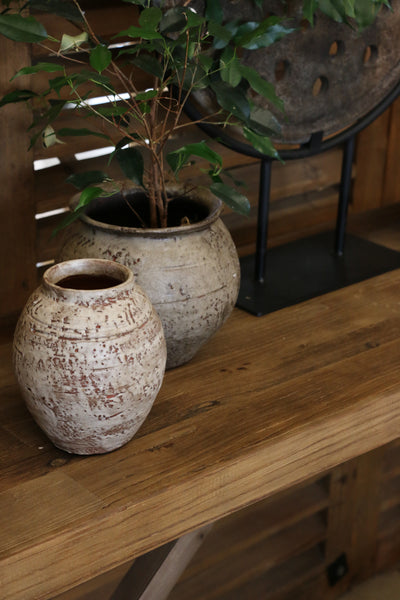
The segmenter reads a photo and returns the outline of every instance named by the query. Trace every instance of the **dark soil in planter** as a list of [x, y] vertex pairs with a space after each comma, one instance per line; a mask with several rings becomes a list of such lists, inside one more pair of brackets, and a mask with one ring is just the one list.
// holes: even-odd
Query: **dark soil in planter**
[[[119, 194], [104, 198], [99, 198], [92, 202], [86, 212], [87, 216], [97, 221], [107, 224], [124, 227], [141, 228], [148, 227], [150, 220], [149, 207], [147, 198], [144, 193], [136, 193], [123, 196]], [[200, 222], [207, 217], [209, 213], [209, 208], [194, 200], [183, 197], [178, 197], [170, 201], [168, 209], [168, 226], [173, 227]]]

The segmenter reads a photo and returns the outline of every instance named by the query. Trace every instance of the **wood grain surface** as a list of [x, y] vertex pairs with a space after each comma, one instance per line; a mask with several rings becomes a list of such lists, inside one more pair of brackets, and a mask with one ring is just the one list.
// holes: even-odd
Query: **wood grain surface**
[[400, 427], [400, 271], [396, 271], [258, 319], [238, 310], [192, 362], [168, 373], [150, 415], [131, 443], [108, 455], [84, 458], [66, 454], [54, 448], [32, 421], [23, 404], [12, 374], [8, 336], [0, 336], [0, 586], [3, 600], [46, 600], [182, 535], [398, 438]]

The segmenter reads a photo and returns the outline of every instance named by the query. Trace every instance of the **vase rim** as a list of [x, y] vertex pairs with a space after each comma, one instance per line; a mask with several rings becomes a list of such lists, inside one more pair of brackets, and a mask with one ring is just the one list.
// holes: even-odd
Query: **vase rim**
[[[118, 293], [131, 286], [134, 280], [133, 272], [129, 268], [122, 264], [107, 259], [85, 258], [64, 261], [53, 265], [47, 269], [43, 275], [42, 281], [45, 287], [58, 294], [81, 294], [85, 296], [95, 296]], [[70, 277], [98, 277], [109, 278], [109, 284], [104, 283], [98, 287], [80, 287], [64, 285], [60, 285], [60, 282]], [[113, 278], [114, 282], [110, 282]]]
[[[222, 202], [218, 198], [214, 196], [206, 189], [197, 189], [194, 191], [187, 191], [181, 186], [170, 186], [168, 189], [174, 194], [186, 197], [189, 200], [193, 200], [205, 206], [209, 211], [207, 216], [199, 221], [194, 223], [175, 226], [170, 226], [163, 228], [144, 228], [110, 224], [96, 219], [83, 212], [78, 218], [87, 224], [103, 230], [115, 233], [129, 233], [144, 237], [161, 238], [173, 235], [185, 235], [205, 229], [219, 218], [222, 210]], [[70, 205], [72, 209], [78, 204], [79, 198], [79, 194], [75, 194], [71, 200]], [[140, 192], [144, 192], [139, 188], [131, 188], [130, 193]], [[111, 195], [103, 199], [105, 200], [110, 199]], [[101, 202], [102, 198], [96, 199]]]

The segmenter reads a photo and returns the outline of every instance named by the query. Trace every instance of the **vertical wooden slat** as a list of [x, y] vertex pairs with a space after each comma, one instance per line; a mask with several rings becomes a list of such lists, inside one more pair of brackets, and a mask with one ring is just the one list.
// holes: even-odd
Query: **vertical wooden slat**
[[392, 204], [400, 201], [400, 177], [398, 159], [400, 152], [400, 97], [392, 104], [387, 154], [387, 158], [384, 182], [382, 204], [385, 205]]
[[[36, 281], [34, 241], [35, 243], [35, 227], [33, 189], [33, 177], [32, 154], [27, 152], [28, 143], [27, 130], [31, 118], [28, 110], [23, 103], [7, 105], [0, 109], [0, 125], [1, 147], [0, 176], [1, 183], [0, 200], [0, 269], [2, 293], [0, 297], [0, 317], [18, 312], [24, 304], [29, 293], [34, 288]], [[10, 79], [17, 69], [30, 63], [29, 46], [22, 44], [17, 44], [0, 37], [0, 96], [11, 91]], [[26, 78], [18, 82], [19, 87], [26, 87], [28, 82]]]
[[332, 472], [330, 484], [330, 506], [328, 510], [328, 526], [326, 548], [326, 561], [328, 566], [338, 559], [342, 554], [346, 555], [349, 570], [348, 575], [342, 578], [339, 577], [332, 593], [343, 593], [351, 582], [366, 579], [373, 571], [375, 558], [380, 502], [380, 480], [383, 464], [384, 448], [380, 448], [336, 467]]
[[355, 213], [380, 207], [382, 204], [382, 193], [385, 175], [388, 135], [391, 113], [389, 108], [377, 119], [365, 129], [358, 134], [355, 157], [356, 169], [356, 176], [354, 181], [352, 191], [352, 209]]

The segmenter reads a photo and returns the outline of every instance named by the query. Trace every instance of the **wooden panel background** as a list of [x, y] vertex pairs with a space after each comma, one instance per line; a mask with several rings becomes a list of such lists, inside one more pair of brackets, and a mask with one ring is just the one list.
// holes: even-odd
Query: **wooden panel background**
[[[1, 162], [2, 190], [0, 197], [1, 234], [0, 239], [1, 273], [3, 291], [0, 298], [0, 317], [18, 313], [30, 292], [36, 285], [43, 268], [53, 260], [60, 242], [60, 237], [52, 238], [51, 233], [61, 217], [74, 190], [64, 183], [66, 175], [80, 170], [101, 168], [106, 164], [107, 156], [78, 160], [76, 155], [80, 152], [101, 148], [103, 144], [98, 138], [82, 138], [46, 149], [37, 144], [33, 152], [26, 152], [29, 142], [26, 127], [31, 117], [22, 105], [3, 108], [0, 113], [0, 129], [3, 142], [3, 158]], [[284, 165], [274, 163], [272, 179], [272, 204], [270, 226], [270, 244], [275, 245], [334, 225], [341, 160], [341, 149], [337, 149], [302, 161], [293, 161]], [[359, 134], [354, 170], [352, 213], [363, 212], [400, 201], [400, 183], [397, 174], [397, 157], [400, 147], [400, 99], [366, 130]], [[228, 213], [224, 217], [242, 255], [254, 250], [259, 161], [245, 157], [218, 146], [218, 150], [224, 155], [225, 164], [237, 178], [245, 181], [252, 208], [249, 219]], [[118, 1], [102, 0], [98, 2], [86, 0], [87, 16], [107, 39], [126, 25], [128, 12], [132, 15], [137, 8]], [[46, 58], [35, 47], [31, 58], [29, 46], [17, 45], [2, 39], [0, 43], [0, 95], [10, 90], [10, 77], [19, 66]], [[61, 116], [62, 125], [71, 127], [75, 124], [70, 111], [64, 110]], [[37, 170], [38, 161], [51, 158], [58, 160], [58, 165]], [[185, 134], [188, 140], [198, 139], [205, 136], [192, 126]], [[49, 31], [57, 31], [57, 18], [46, 18], [46, 25]], [[43, 82], [42, 74], [32, 77], [33, 88]], [[199, 179], [199, 172], [187, 169], [184, 176]], [[147, 87], [144, 79], [140, 85]], [[75, 33], [72, 24], [70, 33]]]

